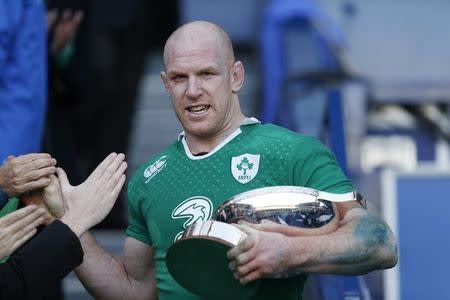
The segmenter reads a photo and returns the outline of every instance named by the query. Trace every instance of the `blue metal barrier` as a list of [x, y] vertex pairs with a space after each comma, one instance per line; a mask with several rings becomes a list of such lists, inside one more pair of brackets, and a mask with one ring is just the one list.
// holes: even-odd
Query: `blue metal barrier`
[[[288, 90], [292, 88], [301, 94], [304, 99], [311, 99], [308, 103], [300, 100], [303, 110], [309, 112], [314, 111], [318, 113], [313, 121], [319, 121], [318, 126], [322, 125], [322, 113], [326, 108], [328, 117], [330, 141], [330, 146], [336, 155], [343, 170], [347, 172], [344, 131], [340, 92], [336, 89], [323, 88], [319, 94], [311, 95], [311, 90], [317, 88], [314, 76], [300, 76], [302, 80], [293, 81], [292, 78], [302, 72], [315, 71], [339, 71], [339, 63], [334, 54], [334, 48], [343, 45], [343, 37], [338, 28], [332, 25], [317, 5], [313, 0], [274, 0], [269, 3], [263, 15], [261, 39], [263, 74], [263, 110], [261, 118], [263, 122], [277, 123], [297, 131], [303, 131], [296, 118], [293, 114], [296, 110]], [[364, 287], [362, 278], [353, 276], [313, 275], [311, 280], [317, 280], [317, 285], [321, 299], [332, 300], [343, 300], [370, 299], [370, 295]], [[309, 35], [309, 47], [305, 53], [300, 52], [305, 47], [290, 49], [286, 44], [286, 32], [297, 34], [295, 29], [300, 34]], [[320, 132], [313, 128], [311, 132]]]
[[385, 168], [381, 174], [383, 214], [398, 240], [399, 252], [399, 261], [396, 267], [385, 271], [384, 282], [384, 300], [391, 300], [450, 299], [450, 290], [448, 286], [448, 271], [450, 267], [450, 262], [448, 258], [450, 251], [450, 236], [448, 232], [450, 221], [448, 214], [450, 210], [450, 203], [447, 198], [450, 193], [450, 171], [441, 169], [437, 167], [420, 167], [410, 172], [397, 172]]
[[[330, 146], [335, 153], [342, 168], [346, 171], [347, 167], [345, 151], [345, 138], [342, 117], [341, 99], [339, 91], [335, 89], [315, 89], [315, 94], [305, 94], [301, 97], [291, 97], [286, 91], [286, 87], [291, 88], [297, 85], [297, 90], [315, 88], [317, 84], [316, 79], [310, 79], [305, 76], [300, 80], [294, 81], [290, 79], [311, 71], [340, 71], [340, 64], [334, 52], [337, 48], [343, 48], [344, 40], [342, 33], [328, 19], [313, 0], [274, 0], [269, 3], [263, 15], [262, 23], [261, 42], [263, 73], [263, 108], [261, 118], [263, 122], [276, 123], [305, 134], [319, 136], [326, 109], [329, 123]], [[301, 117], [292, 116], [293, 112]], [[323, 84], [324, 79], [319, 84]]]

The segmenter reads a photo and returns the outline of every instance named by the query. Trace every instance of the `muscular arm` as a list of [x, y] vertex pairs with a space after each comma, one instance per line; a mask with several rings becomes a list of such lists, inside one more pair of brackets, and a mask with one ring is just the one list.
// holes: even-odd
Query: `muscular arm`
[[287, 236], [281, 233], [285, 226], [276, 224], [271, 225], [263, 224], [250, 227], [245, 225], [243, 229], [249, 233], [249, 237], [236, 247], [229, 251], [228, 255], [231, 260], [230, 267], [235, 273], [235, 277], [240, 279], [244, 283], [252, 281], [258, 278], [280, 273], [297, 273], [301, 272], [310, 273], [361, 274], [377, 269], [389, 268], [395, 265], [397, 261], [397, 252], [395, 239], [390, 229], [370, 205], [368, 209], [363, 209], [356, 201], [338, 204], [339, 213], [343, 217], [340, 221], [339, 228], [335, 231], [326, 235], [314, 236]]
[[127, 237], [125, 241], [123, 259], [119, 261], [110, 256], [97, 242], [92, 235], [86, 233], [82, 236], [81, 241], [85, 254], [83, 264], [75, 270], [77, 275], [87, 290], [97, 299], [157, 299], [157, 294], [155, 282], [155, 267], [152, 247], [133, 238]]
[[[350, 274], [363, 274], [376, 269], [383, 269], [393, 267], [397, 261], [397, 248], [395, 239], [392, 232], [384, 221], [379, 216], [373, 207], [369, 204], [367, 209], [364, 209], [355, 202], [339, 203], [338, 208], [343, 218], [340, 222], [339, 227], [335, 232], [321, 236], [304, 238], [300, 237], [292, 239], [293, 249], [300, 247], [304, 249], [305, 253], [301, 254], [297, 251], [292, 251], [292, 259], [290, 263], [294, 266], [299, 265], [303, 272], [308, 272]], [[305, 247], [305, 243], [309, 245]]]

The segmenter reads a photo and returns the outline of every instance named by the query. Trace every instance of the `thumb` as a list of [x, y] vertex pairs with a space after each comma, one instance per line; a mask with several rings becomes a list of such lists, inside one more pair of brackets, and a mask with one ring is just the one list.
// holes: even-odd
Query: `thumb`
[[67, 188], [71, 187], [71, 186], [67, 177], [67, 175], [63, 169], [59, 167], [56, 170], [57, 175], [58, 173], [58, 179], [62, 190], [66, 190]]

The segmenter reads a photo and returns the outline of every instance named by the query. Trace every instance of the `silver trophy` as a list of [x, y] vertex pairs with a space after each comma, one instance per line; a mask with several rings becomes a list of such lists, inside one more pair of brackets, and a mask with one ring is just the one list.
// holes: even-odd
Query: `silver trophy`
[[[349, 201], [358, 200], [356, 191], [342, 194], [335, 194], [304, 187], [294, 186], [273, 186], [248, 191], [237, 195], [224, 202], [214, 213], [212, 220], [197, 222], [187, 227], [181, 237], [168, 249], [166, 258], [168, 270], [176, 281], [186, 289], [198, 295], [208, 298], [218, 299], [222, 296], [226, 299], [244, 299], [256, 293], [260, 283], [260, 279], [247, 285], [242, 285], [232, 277], [232, 273], [228, 268], [228, 260], [225, 253], [245, 238], [248, 234], [231, 224], [241, 221], [252, 223], [258, 223], [267, 220], [286, 226], [284, 234], [291, 236], [324, 234], [337, 230], [339, 218], [335, 203]], [[273, 274], [272, 278], [283, 278], [296, 275], [296, 272], [286, 272], [282, 274]], [[206, 280], [209, 285], [203, 285]], [[204, 274], [204, 278], [197, 275]], [[221, 294], [219, 298], [218, 290]]]
[[343, 194], [337, 194], [324, 192], [309, 188], [296, 186], [275, 186], [252, 190], [236, 195], [225, 202], [218, 208], [213, 216], [213, 220], [229, 223], [236, 223], [242, 220], [251, 223], [259, 223], [263, 220], [268, 220], [279, 224], [311, 229], [319, 228], [331, 223], [336, 219], [337, 213], [334, 202], [339, 202], [356, 200], [356, 191]]

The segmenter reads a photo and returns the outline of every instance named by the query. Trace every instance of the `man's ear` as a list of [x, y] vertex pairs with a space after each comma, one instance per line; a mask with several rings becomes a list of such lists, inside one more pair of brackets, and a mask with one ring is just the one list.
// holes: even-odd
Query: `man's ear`
[[168, 79], [167, 75], [165, 71], [161, 71], [160, 76], [163, 83], [165, 87], [165, 88], [169, 95], [170, 95], [169, 88]]
[[245, 74], [244, 67], [241, 61], [235, 61], [231, 69], [231, 82], [232, 92], [235, 93], [239, 92], [243, 85], [244, 81]]

